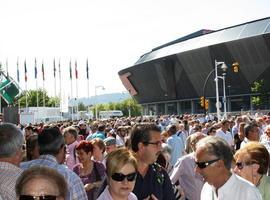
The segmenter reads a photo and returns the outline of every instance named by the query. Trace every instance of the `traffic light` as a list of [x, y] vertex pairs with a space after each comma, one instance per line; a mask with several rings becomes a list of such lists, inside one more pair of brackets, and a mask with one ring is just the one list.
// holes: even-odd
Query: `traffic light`
[[207, 98], [205, 101], [205, 109], [208, 110], [209, 106], [209, 100]]
[[201, 107], [203, 107], [204, 109], [205, 103], [205, 99], [202, 95], [202, 97], [200, 97], [200, 103]]
[[232, 64], [233, 70], [236, 74], [237, 73], [239, 72], [239, 63], [237, 62], [235, 62]]

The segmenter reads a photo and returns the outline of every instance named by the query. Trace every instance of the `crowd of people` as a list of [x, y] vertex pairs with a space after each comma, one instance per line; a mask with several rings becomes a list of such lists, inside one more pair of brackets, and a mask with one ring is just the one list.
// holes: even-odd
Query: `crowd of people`
[[223, 200], [227, 199], [248, 200], [270, 200], [269, 158], [270, 144], [270, 115], [259, 115], [253, 116], [247, 115], [229, 116], [220, 122], [213, 116], [183, 114], [179, 115], [164, 116], [108, 119], [107, 120], [69, 121], [46, 124], [30, 124], [26, 126], [6, 123], [0, 124], [0, 200], [30, 200], [34, 199], [53, 200], [137, 200], [157, 200], [172, 200], [176, 199], [189, 200]]

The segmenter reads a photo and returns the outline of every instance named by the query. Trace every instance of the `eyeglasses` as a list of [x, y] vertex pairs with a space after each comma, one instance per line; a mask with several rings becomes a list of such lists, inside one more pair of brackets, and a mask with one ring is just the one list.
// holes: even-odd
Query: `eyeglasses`
[[57, 196], [51, 195], [36, 196], [26, 195], [20, 195], [19, 200], [56, 200], [57, 198]]
[[203, 169], [212, 164], [213, 163], [217, 162], [217, 161], [221, 159], [218, 159], [220, 158], [216, 159], [204, 162], [195, 162], [197, 166], [201, 169]]
[[156, 141], [158, 142], [144, 142], [142, 143], [149, 145], [147, 144], [151, 144], [157, 146], [161, 146], [162, 144], [162, 142], [160, 141]]
[[121, 173], [116, 173], [112, 174], [111, 178], [116, 181], [120, 182], [124, 180], [125, 178], [130, 182], [135, 180], [137, 176], [137, 172], [133, 172], [135, 173], [132, 173], [125, 175]]

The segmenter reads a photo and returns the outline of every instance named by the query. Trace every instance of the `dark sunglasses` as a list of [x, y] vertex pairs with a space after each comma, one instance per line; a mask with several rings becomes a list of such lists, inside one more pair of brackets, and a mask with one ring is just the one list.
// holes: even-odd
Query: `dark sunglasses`
[[26, 195], [20, 195], [19, 200], [56, 200], [57, 198], [57, 196], [51, 195], [36, 196]]
[[126, 178], [129, 182], [130, 180], [130, 182], [135, 180], [137, 175], [137, 172], [133, 172], [135, 173], [132, 173], [125, 175], [121, 173], [116, 173], [112, 174], [111, 178], [116, 181], [120, 182], [124, 180]]
[[217, 162], [217, 161], [221, 159], [218, 159], [220, 158], [216, 159], [204, 162], [195, 162], [197, 166], [201, 169], [203, 169], [212, 164], [213, 163]]

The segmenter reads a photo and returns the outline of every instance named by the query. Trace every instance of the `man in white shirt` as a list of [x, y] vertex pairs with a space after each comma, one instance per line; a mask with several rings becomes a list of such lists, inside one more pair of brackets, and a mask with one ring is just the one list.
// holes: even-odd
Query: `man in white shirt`
[[199, 141], [196, 146], [195, 158], [196, 168], [195, 167], [196, 172], [203, 176], [205, 183], [202, 189], [201, 194], [201, 199], [206, 200], [227, 200], [231, 199], [244, 200], [261, 200], [262, 198], [258, 189], [252, 184], [231, 172], [231, 163], [233, 156], [231, 148], [228, 144], [224, 139], [217, 137], [209, 136]]
[[221, 128], [217, 130], [216, 135], [218, 137], [222, 138], [227, 141], [227, 142], [231, 147], [232, 149], [234, 146], [234, 139], [231, 133], [228, 131], [230, 126], [230, 122], [228, 120], [225, 120], [221, 121]]

